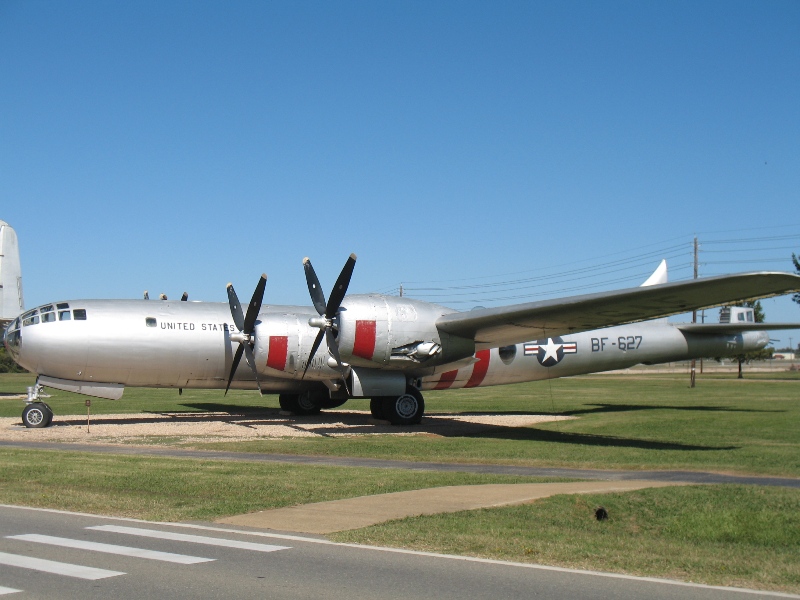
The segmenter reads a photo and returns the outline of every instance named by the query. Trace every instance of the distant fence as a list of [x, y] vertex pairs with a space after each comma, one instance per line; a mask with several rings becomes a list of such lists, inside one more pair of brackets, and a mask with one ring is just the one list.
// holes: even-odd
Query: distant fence
[[[616, 374], [673, 373], [684, 373], [689, 375], [691, 368], [691, 361], [682, 361], [678, 362], [655, 365], [645, 365], [641, 364], [627, 369], [605, 372], [609, 374]], [[784, 360], [774, 359], [765, 361], [756, 361], [743, 364], [743, 371], [747, 373], [800, 371], [800, 360]], [[711, 360], [703, 359], [701, 368], [701, 360], [696, 360], [696, 372], [705, 374], [712, 373], [738, 373], [738, 361], [726, 359], [721, 363]]]

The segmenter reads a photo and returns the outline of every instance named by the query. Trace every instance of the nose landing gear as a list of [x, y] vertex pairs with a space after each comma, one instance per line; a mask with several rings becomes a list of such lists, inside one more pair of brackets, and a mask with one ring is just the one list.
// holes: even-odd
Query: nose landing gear
[[50, 426], [53, 418], [53, 411], [46, 403], [38, 401], [44, 388], [38, 384], [28, 388], [28, 396], [26, 400], [26, 406], [22, 413], [22, 421], [26, 428], [41, 428]]
[[51, 408], [45, 403], [36, 402], [27, 405], [22, 413], [22, 421], [26, 428], [41, 428], [50, 426], [53, 418], [53, 413]]

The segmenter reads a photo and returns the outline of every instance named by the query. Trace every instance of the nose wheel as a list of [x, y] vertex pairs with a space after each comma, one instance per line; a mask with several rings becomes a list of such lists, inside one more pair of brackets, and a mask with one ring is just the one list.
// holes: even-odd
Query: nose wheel
[[22, 420], [25, 427], [30, 428], [43, 428], [51, 425], [53, 417], [53, 413], [50, 407], [46, 403], [36, 402], [27, 405], [22, 413]]

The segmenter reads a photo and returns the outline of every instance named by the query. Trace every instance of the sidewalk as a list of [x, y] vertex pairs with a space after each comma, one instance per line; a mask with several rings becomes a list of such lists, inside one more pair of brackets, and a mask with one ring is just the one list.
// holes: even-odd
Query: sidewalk
[[631, 480], [627, 481], [587, 481], [560, 483], [509, 484], [496, 484], [440, 487], [368, 496], [275, 509], [219, 519], [218, 523], [294, 532], [321, 534], [365, 527], [386, 521], [407, 517], [528, 503], [538, 499], [560, 494], [607, 493], [630, 491], [647, 488], [687, 484], [680, 482], [646, 481]]

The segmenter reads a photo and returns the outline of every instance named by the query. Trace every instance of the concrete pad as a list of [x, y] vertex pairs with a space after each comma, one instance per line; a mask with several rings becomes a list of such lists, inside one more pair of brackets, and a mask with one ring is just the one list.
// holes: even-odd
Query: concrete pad
[[642, 481], [630, 480], [626, 481], [588, 481], [559, 483], [495, 484], [440, 487], [352, 498], [263, 511], [219, 519], [217, 523], [305, 533], [323, 534], [369, 526], [386, 521], [407, 517], [528, 503], [538, 499], [561, 494], [608, 493], [629, 491], [647, 488], [687, 484], [682, 482]]

